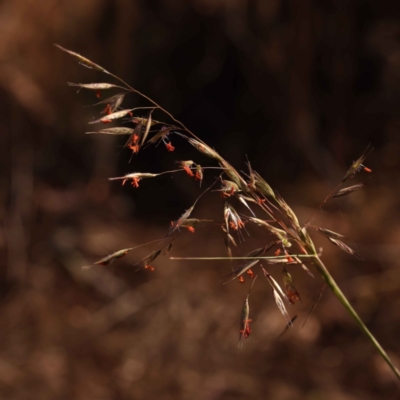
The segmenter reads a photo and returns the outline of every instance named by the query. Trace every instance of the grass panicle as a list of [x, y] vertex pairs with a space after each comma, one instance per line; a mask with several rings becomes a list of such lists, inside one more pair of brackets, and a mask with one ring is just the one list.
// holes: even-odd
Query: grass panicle
[[[341, 303], [386, 362], [400, 381], [400, 374], [382, 347], [361, 319], [339, 287], [322, 260], [322, 254], [317, 251], [309, 230], [317, 231], [324, 236], [333, 244], [350, 255], [361, 258], [356, 252], [341, 241], [344, 235], [310, 224], [315, 211], [306, 223], [302, 224], [295, 213], [282, 197], [277, 194], [260, 174], [253, 170], [249, 162], [247, 162], [248, 173], [240, 173], [214, 149], [203, 141], [167, 110], [156, 102], [101, 66], [75, 52], [56, 46], [76, 59], [84, 66], [99, 71], [116, 80], [118, 85], [111, 82], [68, 84], [71, 86], [95, 91], [98, 98], [103, 90], [111, 91], [116, 89], [120, 92], [95, 104], [107, 105], [100, 113], [106, 114], [88, 123], [93, 125], [98, 124], [118, 123], [121, 119], [128, 117], [121, 123], [130, 123], [133, 127], [119, 126], [101, 129], [87, 134], [130, 135], [124, 147], [134, 154], [144, 147], [164, 143], [167, 152], [172, 152], [178, 148], [179, 143], [172, 144], [171, 137], [183, 139], [195, 149], [202, 158], [206, 157], [216, 165], [203, 167], [195, 160], [177, 160], [179, 170], [202, 182], [209, 169], [219, 169], [221, 174], [214, 183], [201, 193], [190, 207], [176, 220], [172, 222], [163, 241], [167, 241], [136, 264], [137, 269], [154, 270], [152, 264], [159, 256], [168, 253], [174, 240], [182, 234], [181, 227], [194, 233], [194, 226], [200, 222], [221, 228], [229, 256], [209, 257], [169, 257], [176, 260], [226, 260], [230, 262], [232, 271], [225, 277], [225, 283], [237, 280], [243, 283], [245, 275], [253, 281], [242, 308], [239, 333], [239, 347], [243, 346], [243, 339], [250, 337], [250, 314], [249, 296], [257, 275], [257, 270], [262, 272], [272, 288], [272, 297], [286, 320], [286, 329], [292, 327], [297, 315], [291, 318], [288, 307], [301, 299], [289, 269], [301, 267], [309, 280], [313, 275], [305, 264], [315, 268], [331, 291]], [[215, 190], [226, 204], [221, 207], [220, 221], [210, 220], [201, 220], [194, 217], [195, 207], [200, 198], [219, 181], [221, 187]], [[360, 172], [373, 172], [363, 164], [373, 149], [369, 145], [362, 155], [352, 163], [340, 182], [325, 198], [319, 208], [332, 198], [345, 196], [363, 187], [363, 183], [341, 188], [343, 184]], [[233, 256], [232, 247], [239, 247], [234, 237], [233, 232], [239, 234], [239, 239], [244, 240], [243, 231], [247, 222], [258, 230], [257, 237], [262, 237], [266, 246], [251, 251], [247, 256]], [[109, 180], [131, 180], [134, 187], [138, 187], [141, 179], [158, 177], [164, 173], [177, 172], [173, 170], [159, 173], [130, 173]], [[135, 108], [119, 109], [127, 94], [138, 96], [150, 105]], [[116, 251], [91, 265], [106, 265], [124, 256], [136, 248], [132, 247]], [[282, 269], [284, 291], [267, 270], [266, 266], [272, 269]], [[153, 115], [158, 118], [158, 114], [163, 115], [171, 120], [170, 124], [153, 119]], [[315, 307], [322, 295], [322, 289], [313, 304], [305, 320]], [[242, 206], [248, 215], [239, 213], [234, 202]], [[137, 110], [146, 110], [147, 115], [142, 116], [134, 115]], [[162, 127], [154, 131], [150, 128], [161, 123]]]

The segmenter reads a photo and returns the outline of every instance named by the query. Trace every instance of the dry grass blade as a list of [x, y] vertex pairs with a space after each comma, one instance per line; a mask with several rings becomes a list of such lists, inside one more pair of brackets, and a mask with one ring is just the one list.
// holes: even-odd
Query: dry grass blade
[[330, 196], [332, 198], [337, 197], [341, 197], [349, 194], [363, 187], [365, 185], [361, 183], [362, 184], [357, 184], [352, 186], [341, 189], [335, 193]]
[[342, 250], [349, 254], [354, 256], [361, 260], [363, 260], [363, 256], [362, 258], [356, 251], [352, 249], [344, 243], [337, 239], [336, 239], [329, 237], [328, 238], [329, 242], [330, 241]]

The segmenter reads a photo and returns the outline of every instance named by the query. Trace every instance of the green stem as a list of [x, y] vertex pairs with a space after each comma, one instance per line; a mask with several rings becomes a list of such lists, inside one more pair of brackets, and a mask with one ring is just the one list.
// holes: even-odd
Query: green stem
[[[313, 262], [316, 267], [323, 278], [326, 282], [329, 287], [355, 321], [361, 330], [369, 339], [380, 354], [392, 370], [398, 379], [400, 380], [400, 372], [394, 365], [385, 351], [376, 339], [363, 322], [357, 313], [351, 305], [319, 257], [316, 254], [314, 259], [313, 257]], [[310, 252], [313, 252], [311, 248], [309, 248]]]

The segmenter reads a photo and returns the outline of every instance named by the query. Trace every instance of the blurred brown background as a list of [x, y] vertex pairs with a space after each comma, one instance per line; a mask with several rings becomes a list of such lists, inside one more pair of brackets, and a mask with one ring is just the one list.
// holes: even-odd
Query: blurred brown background
[[[190, 206], [200, 191], [197, 184], [180, 174], [142, 183], [139, 190], [106, 181], [108, 177], [135, 171], [158, 172], [172, 167], [175, 160], [198, 156], [177, 139], [177, 152], [169, 154], [162, 148], [144, 150], [128, 165], [129, 152], [122, 151], [123, 141], [109, 137], [85, 136], [89, 122], [100, 110], [83, 106], [95, 103], [95, 94], [66, 87], [66, 82], [102, 82], [108, 78], [78, 65], [75, 60], [53, 47], [54, 42], [78, 52], [108, 68], [167, 108], [241, 171], [248, 156], [252, 164], [293, 207], [304, 223], [349, 165], [370, 142], [376, 149], [365, 163], [374, 171], [364, 190], [334, 201], [313, 222], [346, 235], [348, 243], [367, 259], [362, 263], [333, 248], [325, 239], [316, 238], [329, 268], [376, 337], [400, 367], [399, 345], [400, 319], [397, 309], [400, 304], [399, 240], [400, 16], [395, 2], [383, 1], [180, 0], [139, 1], [135, 0], [5, 0], [0, 4], [1, 176], [1, 209], [0, 394], [1, 399], [245, 399], [308, 400], [399, 399], [399, 388], [385, 364], [328, 289], [304, 328], [301, 328], [312, 298], [321, 289], [321, 280], [294, 273], [304, 303], [291, 307], [291, 315], [299, 314], [294, 329], [277, 339], [286, 323], [274, 304], [267, 283], [259, 278], [250, 299], [253, 332], [240, 352], [237, 348], [240, 310], [250, 283], [221, 285], [221, 278], [229, 269], [229, 264], [218, 262], [181, 262], [162, 259], [155, 262], [155, 272], [134, 272], [132, 265], [154, 248], [144, 248], [109, 266], [84, 271], [80, 268], [116, 250], [164, 237], [168, 224]], [[226, 255], [220, 231], [205, 227], [192, 234], [183, 232], [170, 255]], [[222, 200], [211, 194], [203, 198], [193, 216], [221, 218]], [[253, 233], [235, 254], [243, 254], [266, 241]], [[147, 105], [138, 98], [130, 98], [126, 105]], [[281, 272], [271, 269], [278, 280]]]

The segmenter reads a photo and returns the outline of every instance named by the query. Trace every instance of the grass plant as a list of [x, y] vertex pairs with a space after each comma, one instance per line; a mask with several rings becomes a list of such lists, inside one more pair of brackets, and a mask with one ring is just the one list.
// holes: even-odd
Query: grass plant
[[[225, 239], [227, 256], [215, 257], [170, 257], [176, 260], [229, 260], [232, 264], [232, 270], [225, 278], [225, 283], [236, 280], [243, 282], [245, 278], [253, 279], [252, 287], [257, 275], [262, 275], [270, 284], [273, 299], [286, 320], [289, 329], [297, 317], [290, 318], [288, 308], [302, 298], [290, 273], [291, 268], [302, 268], [307, 276], [314, 276], [307, 266], [313, 265], [328, 287], [341, 303], [389, 366], [400, 381], [400, 372], [394, 365], [385, 351], [351, 305], [330, 273], [314, 244], [310, 232], [322, 235], [331, 243], [352, 256], [362, 257], [345, 243], [343, 235], [322, 227], [311, 225], [312, 215], [308, 222], [302, 224], [292, 209], [281, 196], [277, 194], [260, 174], [253, 170], [249, 161], [246, 173], [240, 173], [214, 149], [204, 142], [168, 111], [146, 95], [140, 92], [106, 69], [77, 53], [56, 45], [60, 49], [72, 56], [85, 66], [103, 73], [119, 83], [68, 83], [71, 86], [94, 91], [99, 98], [104, 91], [119, 91], [97, 103], [104, 106], [100, 117], [88, 124], [108, 124], [123, 121], [123, 125], [86, 132], [90, 134], [123, 135], [127, 137], [124, 147], [131, 151], [133, 156], [148, 146], [163, 144], [167, 152], [174, 152], [181, 140], [185, 141], [214, 164], [205, 167], [193, 160], [176, 160], [178, 168], [157, 173], [141, 172], [132, 172], [120, 177], [110, 177], [109, 180], [121, 180], [123, 185], [129, 182], [136, 190], [143, 179], [155, 179], [163, 174], [184, 173], [201, 184], [208, 169], [215, 170], [218, 176], [208, 188], [204, 189], [189, 209], [185, 210], [179, 218], [171, 222], [164, 238], [143, 245], [157, 244], [156, 248], [135, 265], [137, 269], [155, 269], [152, 265], [158, 257], [167, 255], [173, 244], [174, 240], [178, 240], [182, 228], [194, 232], [198, 223], [211, 224], [221, 231]], [[362, 183], [349, 185], [348, 181], [358, 174], [372, 172], [363, 163], [372, 150], [369, 145], [364, 153], [352, 163], [337, 186], [325, 197], [320, 207], [335, 197], [347, 196], [363, 187]], [[200, 198], [219, 185], [218, 189], [224, 205], [220, 221], [195, 219], [192, 215]], [[233, 257], [232, 249], [247, 236], [246, 225], [258, 226], [266, 245], [240, 257]], [[250, 289], [245, 299], [240, 319], [239, 338], [239, 348], [251, 334], [250, 323]], [[138, 95], [150, 105], [128, 109], [121, 109], [125, 96], [130, 93]], [[133, 247], [116, 251], [91, 265], [108, 265], [137, 248]], [[282, 268], [282, 286], [267, 272], [267, 266], [278, 266]], [[155, 113], [164, 114], [171, 122], [162, 122], [152, 118]], [[232, 204], [242, 205], [247, 213], [239, 213]], [[126, 126], [127, 121], [132, 127]], [[137, 112], [144, 114], [137, 116]]]

